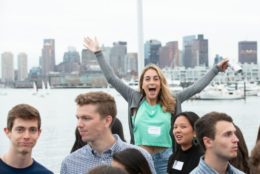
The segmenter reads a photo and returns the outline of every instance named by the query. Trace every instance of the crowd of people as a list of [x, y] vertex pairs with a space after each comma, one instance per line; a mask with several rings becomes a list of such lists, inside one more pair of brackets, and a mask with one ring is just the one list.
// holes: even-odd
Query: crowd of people
[[[130, 143], [125, 141], [122, 124], [117, 117], [117, 109], [114, 97], [107, 93], [99, 91], [84, 93], [77, 96], [75, 100], [77, 107], [75, 112], [77, 123], [75, 133], [75, 141], [70, 154], [62, 161], [60, 174], [108, 174], [112, 173], [123, 174], [195, 174], [240, 174], [244, 173], [253, 174], [260, 173], [260, 128], [259, 126], [257, 142], [249, 157], [249, 153], [241, 130], [233, 123], [233, 119], [225, 113], [215, 112], [209, 112], [201, 117], [193, 112], [182, 112], [181, 104], [188, 99], [205, 88], [219, 72], [224, 72], [228, 66], [228, 59], [224, 59], [216, 65], [203, 77], [189, 87], [176, 94], [171, 93], [161, 69], [155, 65], [149, 65], [145, 67], [140, 77], [139, 90], [134, 90], [119, 79], [105, 60], [97, 40], [86, 37], [84, 41], [84, 46], [94, 53], [107, 81], [117, 90], [128, 103], [128, 120], [131, 138]], [[9, 111], [7, 118], [7, 125], [4, 131], [11, 143], [9, 149], [0, 157], [0, 173], [11, 174], [49, 174], [53, 173], [34, 159], [32, 155], [32, 150], [41, 133], [41, 121], [40, 114], [36, 108], [27, 104], [18, 104]]]

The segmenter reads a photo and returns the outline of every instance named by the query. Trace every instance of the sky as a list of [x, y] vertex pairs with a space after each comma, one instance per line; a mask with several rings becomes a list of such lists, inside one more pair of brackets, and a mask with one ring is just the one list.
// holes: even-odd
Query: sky
[[[128, 45], [128, 52], [138, 52], [137, 25], [137, 0], [21, 0], [0, 0], [0, 54], [6, 51], [11, 51], [14, 55], [16, 68], [16, 60], [19, 52], [27, 52], [29, 63], [29, 67], [37, 66], [43, 45], [43, 39], [50, 38], [55, 39], [56, 53], [56, 64], [61, 62], [65, 51], [71, 46], [75, 47], [80, 53], [83, 48], [83, 38], [86, 36], [97, 37], [100, 43], [110, 47], [114, 41], [127, 41]], [[179, 41], [179, 48], [182, 49], [182, 37], [190, 35], [204, 34], [204, 37], [209, 40], [209, 62], [213, 62], [214, 55], [218, 54], [236, 61], [238, 56], [238, 41], [256, 41], [260, 42], [260, 12], [259, 8], [260, 4], [260, 0], [156, 0], [143, 0], [143, 24], [144, 42], [151, 39], [156, 39], [162, 42], [162, 45], [169, 41]]]

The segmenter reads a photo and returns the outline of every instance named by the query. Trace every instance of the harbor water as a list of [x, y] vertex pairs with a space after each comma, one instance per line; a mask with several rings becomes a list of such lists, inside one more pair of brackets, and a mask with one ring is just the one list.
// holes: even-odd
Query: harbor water
[[[129, 143], [129, 135], [127, 113], [127, 103], [115, 90], [110, 88], [106, 89], [53, 89], [47, 93], [46, 91], [39, 91], [41, 94], [33, 95], [33, 90], [29, 89], [0, 89], [0, 129], [1, 127], [0, 136], [0, 156], [7, 150], [9, 145], [9, 141], [2, 129], [6, 126], [6, 120], [8, 111], [16, 104], [25, 103], [30, 104], [37, 108], [40, 111], [42, 119], [42, 132], [37, 144], [33, 150], [33, 157], [48, 168], [56, 173], [59, 173], [61, 162], [65, 156], [69, 154], [75, 138], [74, 133], [76, 125], [76, 121], [75, 113], [76, 105], [74, 101], [78, 94], [90, 91], [104, 91], [109, 93], [115, 97], [118, 109], [118, 117], [122, 122], [126, 139]], [[255, 143], [258, 129], [260, 122], [260, 97], [249, 97], [244, 100], [243, 99], [237, 100], [213, 100], [209, 101], [201, 100], [188, 100], [182, 104], [182, 111], [192, 111], [201, 116], [212, 111], [224, 112], [230, 115], [243, 132], [249, 150], [250, 152]]]

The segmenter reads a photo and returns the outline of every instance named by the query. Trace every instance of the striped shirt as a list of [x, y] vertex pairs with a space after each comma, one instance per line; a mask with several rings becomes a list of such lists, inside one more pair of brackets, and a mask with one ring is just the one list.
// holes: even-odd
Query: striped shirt
[[[192, 170], [190, 174], [219, 174], [219, 173], [208, 165], [207, 165], [203, 159], [203, 156], [202, 158], [201, 156], [200, 161], [198, 165], [195, 169]], [[228, 168], [227, 166], [226, 174], [245, 174], [245, 173], [239, 170], [233, 166], [229, 163], [228, 164]]]
[[101, 154], [99, 154], [93, 149], [88, 145], [86, 145], [74, 152], [68, 155], [62, 162], [61, 167], [60, 174], [85, 174], [92, 169], [97, 166], [104, 165], [111, 165], [112, 159], [112, 155], [116, 152], [118, 152], [128, 148], [134, 148], [140, 150], [142, 154], [143, 154], [147, 161], [153, 174], [156, 174], [154, 167], [153, 161], [151, 155], [145, 150], [137, 146], [123, 142], [119, 137], [118, 135], [114, 135], [114, 136], [116, 140], [115, 144], [109, 149], [105, 151]]

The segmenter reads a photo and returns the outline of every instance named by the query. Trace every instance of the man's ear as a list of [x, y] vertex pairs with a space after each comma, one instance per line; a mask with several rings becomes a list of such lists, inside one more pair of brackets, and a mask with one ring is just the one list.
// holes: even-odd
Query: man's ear
[[7, 133], [9, 132], [8, 128], [4, 128], [4, 132]]
[[4, 128], [4, 131], [7, 137], [9, 138], [9, 134], [11, 131], [10, 132], [8, 128]]
[[107, 115], [105, 119], [106, 127], [111, 127], [112, 121], [112, 116], [108, 115], [108, 117]]
[[211, 138], [207, 137], [203, 137], [203, 142], [206, 148], [206, 149], [212, 147], [213, 145], [213, 140]]

